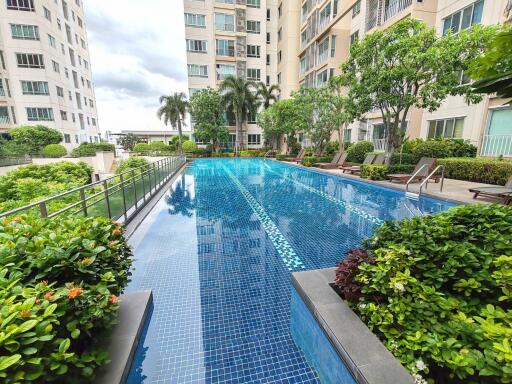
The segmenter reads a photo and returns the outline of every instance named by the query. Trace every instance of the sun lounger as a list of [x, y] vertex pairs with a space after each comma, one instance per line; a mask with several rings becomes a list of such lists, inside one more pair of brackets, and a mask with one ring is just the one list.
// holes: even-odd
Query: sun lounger
[[303, 148], [301, 148], [299, 152], [295, 158], [286, 159], [283, 161], [294, 162], [299, 162], [303, 160], [305, 153], [305, 149]]
[[[361, 166], [349, 166], [347, 167], [343, 166], [339, 168], [344, 172], [342, 173], [348, 172], [351, 174], [361, 173]], [[378, 155], [372, 154], [367, 154], [363, 162], [363, 165], [368, 165], [372, 164], [375, 160], [377, 156]]]
[[474, 194], [473, 198], [475, 199], [480, 196], [493, 197], [491, 198], [501, 199], [503, 203], [509, 205], [512, 201], [512, 175], [504, 186], [487, 187], [473, 188], [468, 190]]
[[334, 169], [341, 165], [345, 163], [348, 153], [346, 152], [342, 153], [339, 153], [335, 155], [331, 163], [315, 163], [314, 166], [319, 168], [326, 169]]
[[[414, 174], [416, 174], [413, 181], [420, 181], [426, 178], [433, 169], [435, 165], [435, 159], [423, 157], [417, 164], [414, 170], [411, 174], [391, 174], [387, 176], [391, 182], [396, 182], [405, 183], [412, 178]], [[432, 179], [436, 182], [440, 181], [438, 176], [433, 176]], [[415, 173], [418, 172], [418, 174]]]

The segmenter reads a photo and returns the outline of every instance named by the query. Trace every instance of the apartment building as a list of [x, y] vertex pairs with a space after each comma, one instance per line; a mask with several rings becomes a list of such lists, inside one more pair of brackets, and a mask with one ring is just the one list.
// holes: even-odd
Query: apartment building
[[[263, 82], [268, 85], [277, 83], [277, 0], [184, 0], [188, 79], [190, 96], [198, 90], [208, 87], [216, 88], [229, 75], [233, 75], [257, 82]], [[256, 124], [256, 116], [250, 116], [242, 134], [242, 147], [257, 148], [263, 145], [262, 131]], [[233, 118], [228, 116], [230, 135], [230, 145], [234, 144], [236, 136]]]
[[64, 137], [63, 145], [70, 149], [84, 142], [98, 142], [100, 138], [87, 35], [82, 0], [5, 0], [0, 7], [0, 133], [16, 126], [41, 124], [61, 131]]

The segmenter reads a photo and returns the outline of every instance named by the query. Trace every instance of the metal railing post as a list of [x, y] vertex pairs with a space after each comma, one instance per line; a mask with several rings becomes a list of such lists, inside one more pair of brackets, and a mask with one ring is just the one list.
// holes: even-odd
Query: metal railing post
[[48, 217], [48, 213], [46, 203], [47, 202], [43, 201], [39, 203], [39, 207], [41, 215], [42, 218], [46, 218]]
[[135, 176], [135, 170], [132, 169], [132, 173], [131, 171], [132, 177], [132, 184], [134, 191], [134, 199], [135, 209], [139, 208], [138, 207], [138, 198], [136, 189]]
[[141, 174], [142, 188], [143, 199], [144, 203], [146, 199], [145, 184], [145, 177], [144, 172], [146, 171], [141, 172], [140, 176]]
[[106, 203], [107, 205], [108, 216], [111, 220], [112, 217], [110, 203], [109, 194], [109, 190], [107, 181], [106, 179], [103, 183], [104, 192], [105, 196]]
[[81, 188], [80, 191], [80, 196], [82, 208], [82, 211], [85, 217], [89, 216], [88, 215], [87, 210], [87, 206], [85, 192], [84, 188]]
[[124, 179], [122, 174], [120, 174], [121, 188], [123, 200], [124, 216], [126, 221], [127, 219], [127, 208], [126, 203], [125, 188]]

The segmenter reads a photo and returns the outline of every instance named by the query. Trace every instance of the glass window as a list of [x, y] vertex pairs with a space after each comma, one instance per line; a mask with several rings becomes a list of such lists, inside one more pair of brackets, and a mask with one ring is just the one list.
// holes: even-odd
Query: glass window
[[190, 64], [189, 63], [187, 67], [188, 71], [188, 76], [191, 77], [208, 77], [208, 69], [207, 65]]
[[217, 80], [224, 80], [226, 77], [231, 76], [235, 76], [236, 74], [236, 70], [235, 65], [221, 64], [217, 64], [216, 67]]
[[332, 35], [334, 36], [331, 36], [331, 52], [330, 54], [331, 58], [334, 58], [336, 53], [336, 35]]
[[16, 55], [17, 59], [17, 63], [18, 67], [23, 68], [44, 68], [44, 64], [43, 55], [39, 54], [35, 54], [17, 53]]
[[39, 81], [21, 81], [22, 89], [22, 93], [25, 95], [49, 95], [49, 91], [48, 84], [47, 82]]
[[216, 42], [216, 54], [220, 56], [227, 56], [234, 57], [235, 51], [235, 44], [234, 40], [217, 39]]
[[252, 80], [259, 81], [261, 78], [261, 73], [260, 69], [248, 68], [247, 71], [247, 78], [248, 80]]
[[207, 51], [207, 41], [205, 40], [196, 40], [188, 39], [186, 40], [187, 46], [187, 51], [194, 52], [206, 53]]
[[217, 31], [221, 31], [234, 32], [235, 28], [234, 21], [235, 23], [234, 15], [230, 14], [220, 13], [215, 13], [215, 28]]
[[[259, 58], [260, 56], [260, 46], [256, 45], [247, 45], [247, 57], [252, 57]], [[268, 55], [267, 57], [269, 57]]]
[[246, 4], [248, 8], [249, 7], [256, 8], [260, 8], [260, 0], [247, 0]]
[[358, 15], [361, 11], [361, 2], [360, 0], [356, 2], [352, 8], [352, 18], [353, 18]]
[[473, 25], [481, 23], [483, 8], [484, 0], [480, 0], [452, 14], [445, 18], [443, 24], [443, 35], [446, 35], [450, 30], [454, 33], [457, 33], [461, 30], [468, 28]]
[[246, 32], [259, 34], [260, 32], [260, 23], [259, 21], [247, 20], [247, 27], [246, 30], [248, 31]]
[[204, 15], [185, 13], [185, 25], [190, 27], [194, 27], [205, 28], [206, 24], [205, 23], [205, 15]]
[[34, 2], [33, 0], [7, 0], [7, 9], [14, 10], [26, 11], [30, 11], [34, 12], [35, 11]]
[[351, 47], [355, 42], [357, 42], [359, 38], [359, 31], [355, 31], [352, 35], [351, 33], [350, 39], [350, 43]]
[[248, 145], [260, 145], [261, 143], [261, 134], [248, 134]]
[[52, 108], [36, 108], [28, 107], [27, 109], [26, 107], [27, 115], [27, 119], [30, 121], [54, 121], [53, 110]]
[[34, 40], [39, 40], [39, 30], [38, 26], [34, 25], [11, 24], [11, 34], [13, 39]]
[[464, 122], [464, 116], [459, 118], [453, 118], [447, 119], [433, 120], [429, 121], [427, 136], [429, 138], [445, 138], [449, 139], [454, 138], [462, 138], [463, 134]]

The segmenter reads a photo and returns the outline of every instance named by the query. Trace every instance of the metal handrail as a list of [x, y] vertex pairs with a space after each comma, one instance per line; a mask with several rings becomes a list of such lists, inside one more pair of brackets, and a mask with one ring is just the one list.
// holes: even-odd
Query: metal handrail
[[410, 178], [407, 182], [406, 185], [406, 192], [410, 191], [409, 190], [409, 185], [424, 168], [427, 167], [427, 164], [423, 164]]
[[444, 183], [444, 181], [445, 165], [438, 165], [427, 177], [421, 184], [420, 187], [419, 191], [419, 195], [421, 195], [423, 186], [425, 185], [425, 189], [428, 189], [428, 183], [431, 177], [440, 169], [442, 169], [441, 180], [440, 188], [440, 192], [442, 192]]
[[[129, 170], [103, 180], [75, 188], [25, 206], [1, 213], [0, 218], [17, 214], [38, 207], [41, 218], [52, 218], [69, 211], [73, 215], [81, 212], [85, 217], [90, 215], [91, 208], [103, 202], [106, 204], [106, 209], [109, 218], [118, 219], [124, 216], [124, 221], [128, 222], [145, 204], [147, 199], [154, 195], [186, 162], [186, 156], [181, 155], [167, 158], [153, 163]], [[79, 199], [52, 213], [48, 212], [48, 202], [79, 192]], [[119, 191], [122, 195], [122, 211], [118, 216], [112, 213], [112, 197]], [[127, 193], [133, 193], [133, 204], [128, 207], [126, 197]], [[142, 189], [142, 194], [138, 197], [137, 187]], [[86, 194], [86, 189], [90, 189], [91, 194]], [[70, 211], [79, 206], [78, 210]], [[146, 180], [150, 183], [147, 187]]]
[[268, 154], [269, 155], [273, 153], [278, 151], [276, 150], [270, 150], [266, 152], [263, 157], [264, 157], [264, 159], [268, 158]]

